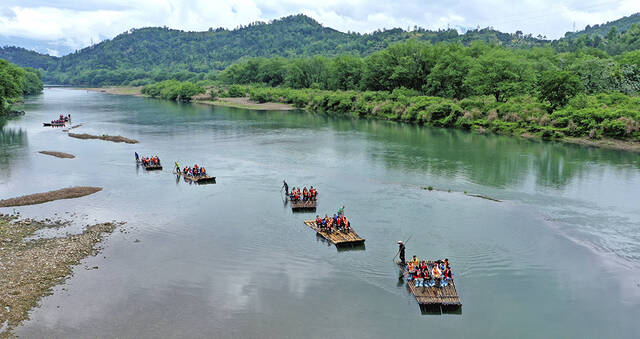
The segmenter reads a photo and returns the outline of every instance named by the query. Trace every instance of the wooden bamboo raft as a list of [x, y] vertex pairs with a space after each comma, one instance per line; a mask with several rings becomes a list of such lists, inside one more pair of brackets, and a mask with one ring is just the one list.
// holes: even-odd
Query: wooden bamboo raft
[[43, 126], [46, 127], [64, 127], [65, 125], [65, 123], [63, 122], [60, 122], [56, 123], [43, 123]]
[[[415, 297], [418, 303], [423, 311], [452, 311], [459, 310], [462, 305], [453, 279], [450, 280], [447, 286], [443, 287], [415, 287], [415, 282], [407, 280], [408, 288]], [[404, 277], [407, 278], [409, 274], [407, 270], [407, 266], [402, 266], [398, 260], [397, 264], [401, 267]], [[432, 265], [436, 262], [431, 261], [427, 261], [427, 265]]]
[[296, 201], [290, 200], [292, 211], [314, 210], [316, 210], [317, 202], [317, 200], [306, 200], [308, 201], [300, 200]]
[[154, 164], [144, 165], [143, 163], [143, 167], [147, 170], [149, 171], [152, 170], [162, 170], [162, 166], [159, 164]]
[[328, 233], [324, 231], [321, 231], [314, 220], [305, 220], [304, 223], [309, 227], [314, 230], [320, 235], [328, 241], [338, 246], [349, 245], [361, 245], [365, 243], [365, 239], [359, 237], [357, 233], [352, 229], [347, 233], [339, 231], [333, 231], [332, 233]]
[[159, 164], [150, 164], [146, 165], [140, 161], [138, 160], [137, 159], [136, 163], [143, 166], [147, 171], [156, 170], [162, 170], [162, 166]]
[[206, 175], [204, 176], [193, 176], [186, 174], [182, 172], [177, 172], [177, 176], [181, 176], [190, 181], [197, 183], [208, 183], [210, 182], [215, 183], [216, 181], [216, 177]]

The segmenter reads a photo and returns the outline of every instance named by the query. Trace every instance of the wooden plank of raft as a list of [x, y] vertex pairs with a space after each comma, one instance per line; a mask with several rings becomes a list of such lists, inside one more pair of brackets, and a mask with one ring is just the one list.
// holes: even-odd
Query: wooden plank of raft
[[315, 209], [317, 205], [317, 201], [315, 200], [303, 201], [305, 200], [301, 200], [299, 201], [291, 201], [290, 200], [292, 209]]
[[352, 229], [347, 233], [339, 231], [335, 231], [331, 233], [324, 232], [319, 229], [315, 221], [316, 220], [305, 220], [304, 223], [309, 227], [314, 230], [324, 238], [332, 243], [336, 245], [344, 245], [351, 244], [349, 245], [364, 244], [365, 240], [357, 235], [357, 233]]
[[177, 172], [176, 174], [194, 182], [201, 182], [214, 181], [215, 183], [216, 177], [208, 176], [200, 176], [196, 177], [185, 174], [181, 172]]

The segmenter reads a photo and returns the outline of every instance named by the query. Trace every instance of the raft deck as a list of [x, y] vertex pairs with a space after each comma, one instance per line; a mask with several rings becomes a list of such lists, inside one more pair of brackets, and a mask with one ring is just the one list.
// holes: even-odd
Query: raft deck
[[292, 211], [295, 211], [316, 210], [317, 202], [317, 200], [306, 200], [308, 201], [300, 200], [296, 201], [290, 200]]
[[190, 181], [197, 183], [215, 183], [216, 181], [216, 177], [206, 175], [202, 176], [193, 176], [186, 174], [182, 172], [177, 172], [177, 176], [181, 176]]
[[[462, 303], [461, 302], [456, 288], [454, 279], [451, 279], [447, 286], [441, 287], [432, 286], [434, 287], [415, 287], [414, 281], [407, 281], [408, 287], [411, 292], [415, 297], [422, 311], [430, 313], [436, 312], [439, 313], [444, 312], [444, 313], [461, 310]], [[397, 263], [401, 268], [406, 279], [408, 276], [407, 266], [401, 267], [399, 260]], [[426, 261], [429, 266], [433, 265], [435, 261]]]
[[46, 127], [64, 127], [66, 123], [61, 122], [59, 123], [43, 123], [43, 126]]
[[141, 162], [142, 161], [137, 161], [137, 165], [138, 164], [142, 165], [145, 169], [145, 170], [149, 171], [154, 170], [162, 170], [162, 168], [161, 164], [152, 164], [146, 165]]
[[314, 230], [320, 235], [328, 241], [332, 243], [337, 246], [352, 245], [361, 245], [365, 243], [365, 239], [359, 237], [357, 233], [352, 229], [345, 233], [341, 231], [334, 231], [330, 233], [324, 232], [326, 231], [321, 231], [314, 220], [305, 220], [304, 223], [309, 227]]

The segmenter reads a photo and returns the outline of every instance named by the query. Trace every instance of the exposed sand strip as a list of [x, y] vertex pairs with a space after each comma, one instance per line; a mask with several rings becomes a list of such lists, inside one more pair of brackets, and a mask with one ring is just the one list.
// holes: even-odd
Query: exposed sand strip
[[81, 186], [77, 186], [75, 187], [67, 188], [41, 193], [32, 194], [19, 197], [0, 200], [0, 207], [5, 207], [29, 205], [38, 204], [56, 200], [77, 198], [95, 193], [103, 189], [99, 187]]

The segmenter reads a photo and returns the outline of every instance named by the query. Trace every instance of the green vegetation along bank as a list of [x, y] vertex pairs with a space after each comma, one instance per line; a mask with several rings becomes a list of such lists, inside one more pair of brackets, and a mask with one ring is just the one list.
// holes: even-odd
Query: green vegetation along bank
[[249, 97], [252, 101], [260, 103], [274, 102], [290, 104], [308, 110], [352, 115], [360, 117], [393, 120], [435, 126], [573, 141], [577, 138], [591, 141], [582, 143], [599, 144], [604, 139], [623, 141], [628, 145], [619, 148], [640, 142], [640, 51], [628, 52], [614, 58], [601, 51], [593, 50], [559, 53], [543, 48], [516, 50], [482, 43], [433, 45], [416, 41], [395, 44], [364, 58], [351, 55], [344, 55], [331, 58], [317, 56], [309, 58], [253, 58], [230, 66], [221, 72], [216, 82], [183, 82], [171, 80], [145, 86], [141, 92], [153, 97], [189, 101], [192, 97], [205, 95], [212, 99], [223, 97]]
[[41, 80], [39, 72], [31, 68], [22, 68], [7, 61], [0, 59], [0, 116], [8, 114], [11, 110], [11, 105], [23, 99], [23, 95], [28, 95], [40, 93], [43, 88], [43, 84]]

